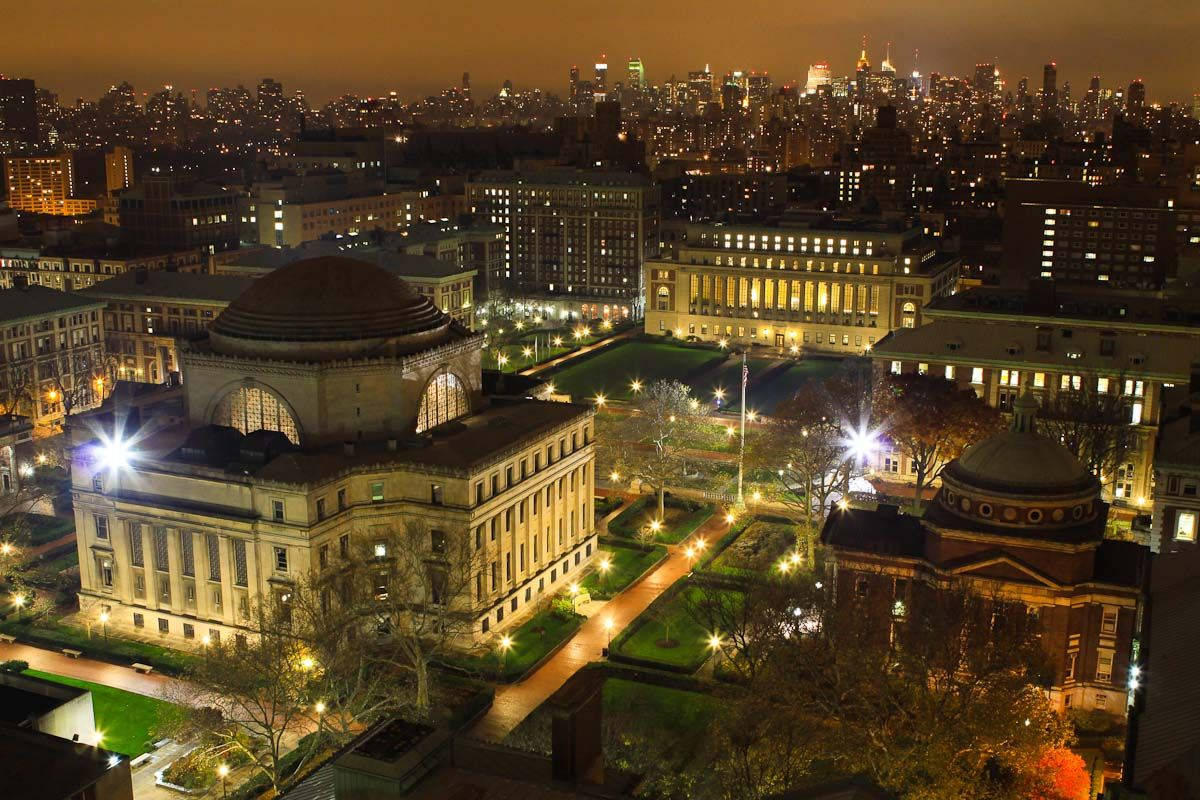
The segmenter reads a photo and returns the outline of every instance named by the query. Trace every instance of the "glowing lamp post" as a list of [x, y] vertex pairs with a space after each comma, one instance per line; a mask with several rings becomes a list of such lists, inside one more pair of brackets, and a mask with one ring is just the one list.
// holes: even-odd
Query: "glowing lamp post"
[[501, 636], [498, 644], [498, 648], [500, 652], [501, 662], [501, 672], [505, 669], [506, 665], [507, 653], [513, 648], [513, 642], [512, 637], [506, 634]]
[[20, 594], [14, 594], [12, 598], [12, 603], [18, 610], [18, 619], [20, 619], [22, 614], [23, 609], [26, 603], [26, 598]]
[[607, 642], [605, 650], [606, 656], [611, 647], [612, 632], [615, 625], [614, 621], [612, 617], [608, 617], [604, 621], [603, 625], [607, 636]]
[[98, 618], [102, 626], [102, 633], [105, 640], [107, 641], [107, 625], [110, 619], [110, 614], [106, 611], [102, 611]]
[[222, 789], [222, 795], [225, 799], [228, 797], [227, 793], [226, 780], [230, 771], [229, 765], [222, 763], [217, 768], [217, 776], [221, 779]]
[[609, 571], [611, 570], [612, 564], [611, 560], [606, 556], [599, 562], [599, 568], [601, 575], [601, 582], [606, 588], [607, 582], [607, 576]]

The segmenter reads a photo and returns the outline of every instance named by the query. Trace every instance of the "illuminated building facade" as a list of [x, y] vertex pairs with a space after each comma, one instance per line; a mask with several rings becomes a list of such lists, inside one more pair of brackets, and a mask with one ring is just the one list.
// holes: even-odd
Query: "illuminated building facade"
[[95, 441], [77, 446], [72, 470], [81, 572], [80, 607], [85, 616], [108, 612], [110, 631], [157, 635], [176, 646], [242, 636], [257, 603], [288, 604], [297, 583], [336, 567], [352, 548], [388, 546], [379, 537], [413, 520], [430, 528], [429, 559], [461, 550], [444, 544], [452, 540], [470, 551], [472, 580], [460, 595], [435, 599], [468, 617], [476, 641], [506, 629], [583, 571], [596, 551], [593, 506], [593, 411], [588, 407], [534, 400], [498, 399], [485, 394], [480, 364], [482, 337], [465, 330], [381, 267], [353, 259], [326, 257], [299, 261], [260, 279], [180, 354], [185, 407], [182, 423], [124, 433], [131, 450], [115, 450]]
[[74, 197], [75, 189], [74, 163], [70, 152], [52, 156], [9, 157], [5, 159], [5, 173], [9, 205], [16, 210], [30, 213], [69, 216], [90, 214], [96, 210], [95, 200]]
[[758, 344], [785, 353], [818, 352], [850, 354], [867, 352], [892, 329], [921, 325], [923, 307], [934, 298], [951, 294], [957, 282], [958, 259], [942, 256], [916, 226], [844, 219], [822, 214], [771, 225], [688, 225], [675, 245], [673, 257], [646, 261], [646, 332], [741, 345]]

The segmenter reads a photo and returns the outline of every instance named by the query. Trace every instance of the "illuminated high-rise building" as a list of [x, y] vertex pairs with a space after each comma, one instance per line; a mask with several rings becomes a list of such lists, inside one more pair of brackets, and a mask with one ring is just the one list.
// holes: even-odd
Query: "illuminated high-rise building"
[[1145, 85], [1139, 78], [1130, 83], [1126, 99], [1126, 114], [1131, 118], [1138, 118], [1144, 113], [1145, 107]]
[[1056, 62], [1052, 61], [1044, 65], [1041, 104], [1042, 116], [1047, 117], [1053, 117], [1057, 115], [1058, 105], [1057, 74]]
[[896, 71], [890, 60], [890, 51], [891, 43], [890, 41], [886, 43], [885, 56], [880, 68], [880, 72], [894, 76]]
[[35, 144], [38, 140], [38, 120], [36, 98], [36, 88], [33, 79], [6, 79], [0, 75], [0, 153], [11, 152], [19, 144]]
[[13, 209], [30, 213], [57, 215], [76, 215], [92, 213], [96, 208], [96, 201], [75, 198], [75, 177], [73, 161], [70, 152], [52, 156], [12, 157], [5, 159], [5, 173], [9, 204]]
[[607, 76], [608, 68], [606, 56], [602, 55], [601, 61], [595, 64], [594, 97], [597, 102], [602, 101], [606, 99], [608, 90], [607, 83]]
[[832, 75], [831, 68], [828, 62], [818, 62], [810, 65], [808, 71], [806, 86], [806, 92], [810, 94], [814, 93], [822, 86], [829, 86], [832, 81]]
[[645, 88], [645, 73], [644, 66], [641, 60], [636, 58], [628, 61], [627, 68], [627, 78], [629, 87], [635, 89], [640, 90]]
[[129, 148], [124, 146], [115, 146], [109, 152], [105, 153], [105, 164], [106, 190], [109, 195], [132, 186], [134, 181], [133, 151]]

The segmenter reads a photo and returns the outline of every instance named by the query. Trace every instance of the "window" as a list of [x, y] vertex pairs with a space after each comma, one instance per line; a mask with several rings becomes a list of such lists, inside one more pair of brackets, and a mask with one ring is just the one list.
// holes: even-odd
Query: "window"
[[944, 375], [945, 379], [950, 380], [955, 380], [955, 367], [952, 365], [946, 365], [944, 369]]
[[131, 564], [134, 566], [144, 566], [143, 543], [140, 523], [132, 522], [129, 525], [129, 534], [131, 558]]
[[465, 415], [470, 411], [466, 389], [458, 377], [450, 373], [440, 373], [430, 381], [421, 400], [417, 416], [416, 429], [418, 433], [434, 428], [449, 421]]
[[431, 530], [431, 549], [434, 554], [444, 554], [446, 551], [446, 536], [444, 531], [438, 530]]
[[144, 615], [140, 613], [133, 613], [133, 623], [136, 628], [144, 628], [145, 623], [144, 620]]
[[901, 374], [902, 370], [902, 361], [892, 361], [890, 367], [891, 373], [897, 375]]
[[371, 502], [382, 502], [384, 499], [384, 486], [383, 482], [372, 482], [370, 485]]
[[222, 398], [213, 415], [213, 423], [235, 428], [245, 434], [261, 430], [277, 431], [282, 433], [294, 444], [299, 444], [298, 428], [291, 414], [275, 395], [268, 391], [254, 386], [244, 386], [231, 391]]
[[983, 368], [976, 367], [972, 368], [971, 383], [976, 384], [983, 384]]
[[96, 538], [103, 540], [108, 540], [109, 536], [108, 521], [107, 516], [99, 515], [95, 515], [94, 520], [95, 520]]
[[160, 617], [157, 621], [158, 627], [158, 631], [162, 634], [169, 634], [169, 621], [165, 618]]
[[1104, 607], [1101, 625], [1101, 633], [1107, 635], [1115, 635], [1117, 630], [1118, 611], [1116, 608]]
[[180, 531], [179, 534], [182, 569], [183, 574], [189, 576], [195, 576], [194, 544], [193, 533], [189, 531]]
[[283, 499], [272, 499], [272, 517], [273, 521], [280, 522], [284, 521], [284, 514], [285, 508]]
[[1078, 656], [1077, 652], [1072, 651], [1067, 654], [1064, 672], [1064, 678], [1067, 680], [1074, 680], [1076, 667]]
[[337, 507], [340, 512], [347, 508], [347, 489], [343, 487], [337, 490], [336, 498], [337, 500]]
[[1100, 649], [1097, 655], [1096, 680], [1106, 682], [1111, 680], [1114, 660], [1114, 652], [1111, 650]]
[[282, 547], [273, 547], [274, 554], [275, 566], [276, 571], [287, 572], [288, 568], [288, 556], [286, 548]]
[[214, 581], [221, 581], [221, 573], [219, 555], [219, 541], [217, 536], [213, 534], [206, 534], [206, 544], [209, 574], [209, 580]]
[[1197, 515], [1195, 511], [1181, 511], [1177, 513], [1174, 535], [1174, 539], [1178, 541], [1194, 542], [1196, 539]]
[[316, 500], [316, 511], [317, 519], [321, 520], [325, 519], [326, 513], [325, 498], [321, 497]]
[[339, 555], [343, 560], [349, 556], [349, 534], [343, 534], [339, 539]]
[[109, 588], [113, 587], [113, 566], [111, 558], [103, 558], [99, 560], [99, 569], [102, 585]]
[[430, 502], [434, 505], [443, 505], [443, 488], [441, 484], [430, 484]]
[[233, 539], [234, 565], [234, 584], [238, 586], [244, 587], [248, 586], [248, 574], [246, 544], [245, 540]]
[[183, 629], [183, 635], [185, 639], [195, 639], [195, 634], [194, 625], [189, 623], [183, 623], [182, 627]]
[[159, 571], [165, 572], [169, 570], [167, 534], [166, 529], [161, 527], [156, 527], [153, 532], [155, 569]]

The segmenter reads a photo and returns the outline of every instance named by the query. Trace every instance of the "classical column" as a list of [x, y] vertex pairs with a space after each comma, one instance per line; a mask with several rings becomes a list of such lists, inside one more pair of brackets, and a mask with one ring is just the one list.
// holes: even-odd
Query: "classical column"
[[195, 606], [195, 613], [198, 618], [207, 618], [210, 600], [207, 588], [207, 551], [205, 535], [195, 530], [184, 534], [191, 537], [194, 575], [193, 582], [196, 597]]
[[168, 569], [171, 597], [171, 610], [178, 614], [186, 611], [186, 605], [183, 588], [182, 567], [182, 557], [178, 535], [178, 529], [165, 528], [168, 556]]
[[217, 551], [220, 571], [221, 607], [219, 617], [224, 623], [231, 625], [236, 624], [236, 611], [234, 595], [233, 579], [232, 543], [230, 537], [226, 535], [219, 535]]

